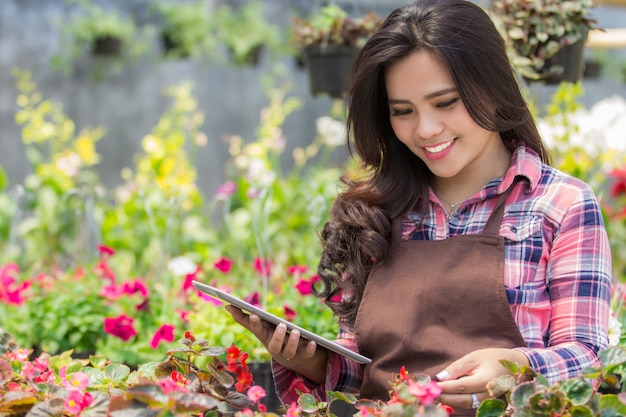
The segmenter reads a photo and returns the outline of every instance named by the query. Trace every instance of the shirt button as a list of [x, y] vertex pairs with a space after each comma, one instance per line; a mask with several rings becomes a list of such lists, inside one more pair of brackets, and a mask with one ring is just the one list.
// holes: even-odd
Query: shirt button
[[517, 233], [517, 228], [515, 226], [511, 226], [510, 229], [511, 232], [513, 233]]

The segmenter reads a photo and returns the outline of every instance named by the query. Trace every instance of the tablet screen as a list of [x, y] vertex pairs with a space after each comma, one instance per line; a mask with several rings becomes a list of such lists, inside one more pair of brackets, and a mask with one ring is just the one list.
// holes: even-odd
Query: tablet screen
[[337, 343], [298, 326], [289, 321], [272, 314], [226, 292], [198, 281], [192, 281], [192, 285], [198, 290], [211, 296], [233, 305], [248, 313], [254, 313], [264, 320], [274, 325], [281, 323], [285, 324], [288, 330], [298, 330], [301, 336], [309, 340], [315, 341], [319, 345], [324, 347], [334, 352], [342, 355], [362, 364], [367, 364], [371, 363], [371, 359], [352, 351]]

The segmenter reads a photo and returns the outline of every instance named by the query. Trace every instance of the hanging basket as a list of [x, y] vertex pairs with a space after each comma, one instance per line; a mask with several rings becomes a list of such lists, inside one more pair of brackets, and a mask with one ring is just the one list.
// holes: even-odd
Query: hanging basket
[[107, 36], [105, 37], [94, 39], [92, 51], [94, 55], [109, 56], [118, 55], [121, 53], [123, 41], [115, 37]]
[[562, 72], [559, 74], [552, 75], [544, 79], [545, 83], [551, 85], [558, 84], [563, 81], [575, 83], [582, 78], [584, 70], [584, 55], [586, 36], [574, 43], [566, 46], [561, 49], [553, 56], [546, 61], [545, 68], [550, 68], [556, 66], [562, 68]]
[[350, 76], [354, 59], [358, 50], [357, 48], [349, 46], [321, 45], [310, 45], [304, 49], [304, 59], [308, 72], [310, 93], [314, 96], [326, 94], [334, 98], [343, 98], [348, 90], [350, 81]]

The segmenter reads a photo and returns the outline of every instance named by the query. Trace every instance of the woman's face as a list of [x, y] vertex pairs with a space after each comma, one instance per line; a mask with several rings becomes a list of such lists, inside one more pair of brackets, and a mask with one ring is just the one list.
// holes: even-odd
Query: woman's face
[[481, 127], [473, 120], [462, 101], [449, 71], [439, 59], [422, 50], [415, 52], [390, 66], [385, 73], [385, 80], [391, 125], [398, 139], [426, 164], [432, 173], [440, 179], [451, 179], [470, 176], [484, 177], [487, 173], [483, 172], [494, 164], [494, 158], [502, 161], [504, 145], [498, 133], [489, 131]]

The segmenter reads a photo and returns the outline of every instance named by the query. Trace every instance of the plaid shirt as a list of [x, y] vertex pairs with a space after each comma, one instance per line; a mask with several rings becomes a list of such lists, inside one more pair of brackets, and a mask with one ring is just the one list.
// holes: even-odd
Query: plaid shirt
[[[533, 368], [542, 374], [551, 382], [576, 376], [584, 368], [599, 364], [598, 351], [607, 347], [610, 306], [611, 266], [610, 248], [598, 202], [591, 188], [583, 182], [541, 163], [539, 155], [521, 145], [513, 155], [511, 165], [504, 177], [493, 180], [478, 193], [463, 203], [450, 219], [434, 193], [430, 191], [429, 211], [424, 219], [416, 212], [409, 213], [402, 223], [402, 238], [420, 240], [442, 240], [456, 235], [481, 233], [492, 210], [497, 196], [506, 190], [517, 176], [521, 178], [508, 200], [500, 231], [505, 238], [505, 258], [504, 285], [512, 314], [528, 347], [517, 348], [526, 354]], [[314, 384], [274, 361], [274, 375], [278, 394], [286, 405], [298, 398], [296, 390], [313, 393], [318, 399], [324, 399], [326, 390], [358, 393], [362, 378], [361, 365], [330, 352], [325, 385]], [[356, 340], [348, 330], [341, 329], [337, 341], [357, 352]]]

